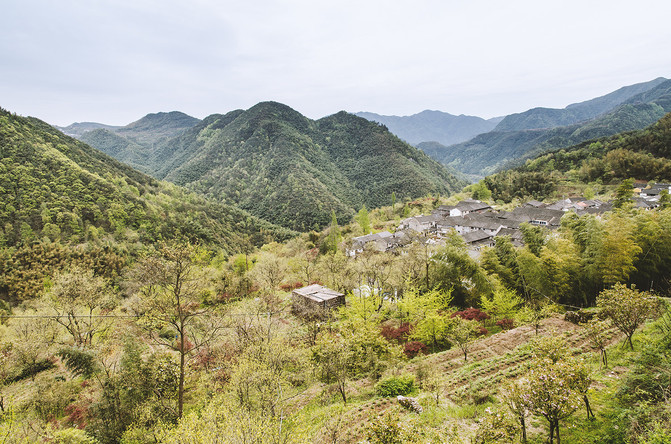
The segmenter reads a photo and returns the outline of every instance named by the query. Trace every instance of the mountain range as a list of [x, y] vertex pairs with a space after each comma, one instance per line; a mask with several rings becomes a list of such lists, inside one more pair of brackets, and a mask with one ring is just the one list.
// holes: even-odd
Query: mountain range
[[[459, 190], [466, 184], [421, 151], [400, 140], [384, 127], [351, 114], [341, 112], [315, 121], [307, 118], [289, 107], [275, 102], [263, 102], [247, 110], [239, 110], [209, 116], [201, 121], [168, 112], [159, 123], [156, 115], [150, 115], [133, 124], [120, 128], [101, 128], [82, 134], [80, 138], [96, 148], [157, 178], [170, 181], [217, 200], [237, 205], [255, 215], [288, 228], [301, 231], [320, 228], [330, 223], [332, 211], [340, 221], [349, 221], [353, 214], [365, 205], [370, 208], [390, 204], [394, 193], [400, 201], [432, 194], [449, 194]], [[171, 138], [162, 129], [173, 117], [185, 126], [170, 124], [177, 135]]]
[[628, 132], [581, 143], [570, 147], [552, 150], [541, 154], [512, 169], [508, 169], [486, 177], [483, 182], [492, 192], [492, 198], [508, 202], [515, 198], [524, 199], [532, 198], [541, 200], [549, 197], [558, 190], [560, 184], [565, 188], [575, 187], [581, 190], [581, 185], [589, 184], [592, 188], [599, 188], [604, 184], [618, 184], [627, 179], [661, 182], [667, 183], [671, 181], [671, 113], [669, 113], [646, 129]]
[[462, 115], [456, 116], [445, 112], [430, 110], [426, 110], [410, 116], [388, 116], [367, 112], [357, 112], [357, 116], [383, 124], [393, 133], [402, 139], [415, 146], [423, 142], [432, 141], [445, 145], [450, 145], [466, 141], [480, 134], [493, 130], [502, 118], [484, 119], [479, 117]]
[[[499, 170], [512, 167], [527, 159], [546, 151], [570, 146], [585, 141], [632, 130], [642, 129], [655, 122], [671, 110], [671, 80], [657, 79], [653, 81], [624, 88], [603, 97], [578, 104], [571, 105], [563, 110], [536, 108], [520, 114], [507, 116], [492, 131], [479, 135], [468, 141], [449, 146], [444, 146], [435, 142], [418, 144], [418, 147], [435, 159], [465, 174], [480, 177]], [[610, 105], [615, 107], [604, 112]]]

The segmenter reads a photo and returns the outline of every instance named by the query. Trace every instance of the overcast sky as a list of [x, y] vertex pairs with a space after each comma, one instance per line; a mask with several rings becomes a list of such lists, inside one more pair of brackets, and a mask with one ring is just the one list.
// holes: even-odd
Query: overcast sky
[[18, 114], [34, 116], [60, 126], [86, 120], [122, 126], [152, 112], [179, 110], [199, 118], [272, 100], [284, 103], [309, 117], [318, 118], [340, 111], [367, 111], [390, 115], [409, 115], [428, 109], [490, 118], [540, 106], [561, 108], [569, 104], [593, 98], [627, 85], [664, 77], [671, 78], [671, 3], [667, 0], [604, 1], [478, 0], [335, 0], [221, 0], [3, 0], [0, 15], [0, 106]]

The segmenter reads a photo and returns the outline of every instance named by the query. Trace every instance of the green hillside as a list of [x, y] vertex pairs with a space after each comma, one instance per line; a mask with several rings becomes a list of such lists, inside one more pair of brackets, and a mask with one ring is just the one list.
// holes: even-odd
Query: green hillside
[[[157, 181], [62, 133], [38, 119], [21, 117], [0, 109], [0, 238], [0, 246], [3, 250], [0, 270], [15, 268], [14, 261], [34, 243], [77, 245], [88, 241], [94, 244], [138, 243], [149, 244], [168, 239], [185, 239], [220, 248], [230, 254], [251, 243], [261, 244], [271, 239], [286, 239], [293, 233], [260, 220], [237, 208], [212, 202], [172, 185]], [[4, 271], [0, 286], [0, 293], [12, 293], [7, 283], [8, 277]]]
[[486, 177], [485, 182], [492, 192], [494, 198], [509, 201], [516, 197], [522, 198], [530, 196], [541, 200], [555, 192], [560, 183], [572, 183], [585, 184], [589, 183], [606, 184], [631, 178], [664, 182], [671, 181], [671, 114], [667, 114], [653, 125], [643, 130], [621, 133], [617, 135], [545, 153], [527, 161], [524, 165]]
[[467, 142], [442, 149], [432, 149], [433, 157], [441, 162], [467, 174], [488, 174], [498, 170], [511, 167], [521, 160], [552, 149], [563, 148], [596, 138], [608, 136], [622, 132], [644, 128], [661, 118], [666, 112], [671, 111], [671, 107], [665, 108], [655, 103], [624, 104], [609, 113], [585, 123], [545, 130], [541, 129], [505, 132], [493, 131], [479, 136]]
[[[224, 115], [212, 115], [179, 136], [156, 147], [144, 161], [143, 169], [158, 178], [170, 181], [221, 201], [235, 203], [256, 216], [295, 230], [306, 230], [322, 227], [330, 223], [332, 210], [340, 221], [348, 221], [354, 213], [364, 205], [370, 208], [390, 204], [394, 192], [399, 200], [433, 194], [448, 194], [461, 188], [464, 184], [423, 153], [401, 141], [379, 125], [343, 112], [317, 121], [310, 120], [287, 106], [272, 102], [263, 102], [245, 111], [237, 110]], [[122, 159], [128, 159], [133, 147], [120, 148], [92, 142], [95, 146]]]
[[654, 89], [668, 80], [661, 77], [651, 81], [624, 87], [606, 95], [580, 103], [572, 104], [563, 109], [556, 109], [539, 107], [520, 113], [508, 115], [497, 125], [494, 131], [501, 132], [516, 131], [532, 129], [547, 129], [562, 126], [567, 126], [592, 119], [614, 109], [620, 105], [629, 101], [634, 97]]

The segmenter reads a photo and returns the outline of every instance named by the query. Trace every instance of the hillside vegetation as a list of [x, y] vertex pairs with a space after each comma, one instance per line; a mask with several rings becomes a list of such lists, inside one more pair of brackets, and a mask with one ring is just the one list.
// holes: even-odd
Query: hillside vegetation
[[459, 189], [465, 184], [420, 151], [401, 141], [379, 125], [343, 112], [315, 121], [308, 119], [287, 106], [267, 101], [245, 111], [237, 110], [224, 115], [212, 115], [181, 135], [156, 147], [147, 155], [138, 156], [134, 146], [120, 141], [117, 146], [108, 138], [98, 137], [90, 143], [109, 154], [129, 161], [158, 178], [170, 181], [215, 199], [236, 204], [254, 215], [292, 229], [303, 231], [327, 226], [334, 211], [338, 220], [347, 221], [364, 205], [370, 208], [391, 203], [393, 193], [400, 200], [434, 194], [446, 195]]
[[[45, 274], [65, 265], [71, 258], [88, 254], [89, 247], [77, 247], [78, 254], [70, 250], [87, 242], [110, 249], [113, 244], [151, 244], [164, 239], [186, 239], [211, 245], [227, 252], [237, 251], [246, 246], [266, 242], [270, 239], [286, 239], [293, 235], [290, 231], [260, 220], [239, 209], [210, 201], [172, 185], [157, 181], [58, 131], [38, 119], [21, 117], [0, 109], [0, 242], [2, 250], [0, 292], [5, 298], [20, 299], [27, 297], [28, 288], [41, 285]], [[28, 271], [32, 261], [44, 264], [45, 269]]]
[[[303, 443], [473, 442], [478, 443], [555, 442], [625, 444], [663, 441], [671, 432], [666, 395], [669, 391], [671, 320], [659, 295], [668, 295], [671, 221], [670, 209], [645, 211], [628, 208], [600, 217], [567, 215], [559, 231], [551, 235], [537, 227], [525, 231], [526, 247], [515, 248], [506, 237], [483, 253], [479, 263], [469, 256], [459, 235], [449, 236], [444, 246], [410, 245], [404, 255], [367, 250], [353, 258], [343, 252], [352, 235], [361, 234], [361, 223], [299, 236], [283, 244], [274, 243], [224, 259], [185, 242], [158, 244], [126, 265], [114, 282], [80, 266], [52, 274], [48, 283], [27, 302], [6, 308], [12, 313], [0, 328], [2, 362], [0, 432], [9, 443], [22, 442], [153, 443], [270, 442]], [[347, 306], [331, 312], [317, 310], [298, 316], [292, 311], [290, 290], [315, 280], [346, 293]], [[371, 211], [369, 223], [374, 227], [393, 224], [396, 215], [407, 210], [407, 204]], [[594, 319], [581, 326], [562, 320], [562, 312], [578, 305], [597, 305], [574, 316]], [[344, 241], [333, 249], [332, 238], [340, 236]], [[653, 283], [657, 293], [639, 292]], [[412, 397], [403, 405], [396, 399], [398, 395]]]
[[515, 198], [526, 198], [545, 199], [557, 191], [559, 186], [582, 185], [591, 184], [592, 188], [597, 189], [602, 185], [632, 178], [649, 181], [667, 182], [671, 180], [671, 114], [667, 114], [657, 122], [644, 130], [622, 133], [615, 136], [581, 144], [539, 155], [535, 158], [527, 160], [524, 165], [489, 176], [484, 181], [495, 199], [508, 202]]
[[[593, 139], [644, 128], [658, 120], [666, 113], [671, 111], [671, 80], [665, 80], [653, 88], [643, 93], [630, 97], [616, 108], [588, 120], [564, 126], [547, 122], [557, 120], [549, 117], [555, 114], [564, 115], [564, 110], [544, 110], [531, 113], [523, 124], [504, 124], [505, 119], [491, 132], [482, 134], [467, 142], [447, 147], [434, 145], [428, 147], [427, 153], [440, 162], [466, 174], [484, 175], [515, 166], [525, 159], [553, 149], [563, 148]], [[518, 126], [533, 128], [531, 129], [514, 129]]]
[[[651, 100], [645, 99], [639, 95], [652, 91], [661, 84], [668, 80], [664, 78], [658, 78], [652, 81], [624, 87], [606, 95], [583, 102], [572, 104], [562, 109], [542, 108], [536, 108], [520, 113], [508, 115], [497, 125], [494, 131], [503, 132], [537, 129], [547, 129], [562, 126], [567, 126], [586, 121], [613, 110], [623, 104], [641, 101], [645, 103]], [[657, 96], [654, 92], [647, 97]]]

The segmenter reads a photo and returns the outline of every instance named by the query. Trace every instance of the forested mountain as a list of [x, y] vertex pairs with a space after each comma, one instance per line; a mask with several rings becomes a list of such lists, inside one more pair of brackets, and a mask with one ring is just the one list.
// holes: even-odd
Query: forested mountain
[[477, 135], [491, 131], [501, 119], [497, 118], [486, 120], [479, 117], [462, 115], [458, 116], [438, 111], [426, 110], [410, 116], [389, 116], [381, 115], [370, 112], [359, 112], [355, 114], [366, 119], [383, 124], [394, 134], [411, 144], [416, 146], [423, 142], [434, 141], [444, 145], [450, 145], [466, 141]]
[[331, 220], [331, 212], [335, 211], [338, 221], [348, 221], [361, 206], [378, 207], [390, 203], [394, 192], [399, 200], [433, 194], [448, 194], [461, 188], [464, 184], [453, 176], [442, 166], [415, 148], [399, 140], [380, 125], [343, 112], [315, 121], [309, 119], [287, 106], [272, 102], [263, 102], [246, 111], [238, 110], [222, 115], [212, 115], [179, 136], [161, 144], [139, 157], [134, 145], [108, 143], [110, 138], [90, 141], [94, 146], [121, 159], [132, 158], [133, 163], [158, 178], [167, 180], [214, 198], [235, 203], [257, 216], [296, 230], [306, 230], [326, 226]]
[[516, 131], [502, 131], [496, 130], [478, 136], [467, 142], [447, 147], [432, 146], [429, 152], [431, 156], [441, 162], [467, 174], [489, 174], [499, 169], [513, 167], [515, 163], [548, 150], [566, 147], [593, 139], [644, 128], [660, 119], [665, 113], [671, 111], [671, 80], [666, 80], [644, 93], [629, 97], [626, 102], [615, 109], [594, 119], [582, 123], [548, 129], [531, 129]]
[[[149, 157], [159, 144], [173, 138], [196, 125], [200, 120], [177, 111], [166, 113], [162, 112], [153, 114], [149, 114], [137, 121], [122, 127], [113, 127], [102, 125], [98, 128], [92, 128], [88, 131], [81, 131], [79, 127], [74, 128], [79, 132], [72, 135], [86, 143], [99, 149], [115, 158], [136, 168], [146, 172], [146, 165]], [[74, 124], [60, 129], [69, 135], [73, 132], [72, 127], [79, 124]]]
[[622, 133], [617, 135], [545, 153], [527, 161], [524, 165], [486, 177], [483, 181], [491, 191], [494, 199], [509, 201], [515, 198], [528, 198], [543, 199], [555, 192], [560, 183], [591, 183], [606, 184], [632, 178], [640, 180], [666, 182], [671, 181], [671, 113], [666, 115], [653, 125], [643, 130]]
[[0, 109], [0, 248], [13, 248], [2, 252], [0, 264], [3, 277], [0, 283], [0, 293], [8, 293], [8, 270], [21, 268], [15, 262], [23, 250], [30, 250], [33, 242], [41, 242], [42, 260], [53, 260], [51, 256], [43, 252], [44, 244], [76, 245], [88, 241], [149, 244], [166, 239], [185, 239], [219, 247], [230, 254], [252, 243], [260, 244], [271, 239], [285, 239], [293, 235], [290, 231], [260, 220], [237, 208], [213, 202], [169, 184], [159, 182], [60, 132], [38, 119], [21, 117]]
[[661, 77], [651, 81], [623, 87], [609, 94], [590, 100], [569, 105], [565, 109], [534, 108], [524, 112], [506, 116], [493, 130], [499, 132], [533, 129], [547, 129], [562, 126], [566, 126], [592, 119], [615, 108], [628, 101], [633, 97], [650, 90], [667, 81], [668, 80]]

